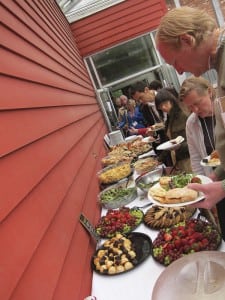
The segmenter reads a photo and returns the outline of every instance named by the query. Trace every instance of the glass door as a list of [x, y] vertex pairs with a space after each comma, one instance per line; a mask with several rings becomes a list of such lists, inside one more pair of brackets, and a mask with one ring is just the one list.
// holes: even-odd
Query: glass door
[[117, 128], [118, 120], [117, 115], [112, 99], [108, 88], [102, 88], [104, 89], [100, 89], [96, 90], [97, 98], [99, 103], [106, 122], [108, 129], [110, 132], [116, 129]]

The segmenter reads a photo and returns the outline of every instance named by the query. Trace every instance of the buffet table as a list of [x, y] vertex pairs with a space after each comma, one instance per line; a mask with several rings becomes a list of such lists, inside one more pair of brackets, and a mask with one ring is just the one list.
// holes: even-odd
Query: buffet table
[[[144, 300], [150, 300], [151, 298], [153, 289], [158, 277], [163, 271], [167, 267], [165, 267], [154, 260], [151, 254], [148, 258], [134, 269], [128, 272], [112, 276], [108, 275], [100, 275], [93, 271], [92, 294], [99, 300], [135, 300], [139, 299]], [[135, 231], [145, 233], [151, 238], [152, 242], [158, 234], [158, 230], [153, 230], [141, 223], [136, 229]], [[138, 193], [138, 197], [132, 202], [127, 206], [131, 207], [138, 206], [143, 206], [147, 203], [150, 203], [146, 196], [144, 198], [142, 192]], [[222, 241], [222, 243], [218, 250], [225, 252], [225, 242]], [[103, 209], [102, 211], [102, 215], [105, 215], [107, 210]], [[149, 208], [145, 208], [142, 212], [146, 212]]]
[[[159, 263], [150, 255], [139, 265], [129, 271], [115, 275], [101, 275], [93, 271], [92, 294], [98, 300], [151, 300], [154, 287], [159, 275], [167, 268]], [[146, 196], [138, 187], [138, 196], [130, 204], [125, 205], [131, 208], [136, 206], [141, 208], [151, 201]], [[159, 230], [154, 230], [149, 228], [142, 222], [134, 231], [143, 233], [149, 236], [152, 241], [157, 237]], [[156, 155], [154, 151], [152, 150], [149, 152], [139, 156], [139, 158]], [[132, 184], [129, 180], [129, 186], [134, 185], [135, 180], [138, 175], [134, 171]], [[218, 250], [219, 251], [225, 252], [225, 242], [222, 242]], [[102, 216], [106, 215], [107, 209], [102, 208]], [[146, 207], [141, 209], [145, 213], [150, 207]], [[98, 246], [99, 246], [105, 241], [103, 238]], [[194, 217], [199, 213], [197, 211]]]

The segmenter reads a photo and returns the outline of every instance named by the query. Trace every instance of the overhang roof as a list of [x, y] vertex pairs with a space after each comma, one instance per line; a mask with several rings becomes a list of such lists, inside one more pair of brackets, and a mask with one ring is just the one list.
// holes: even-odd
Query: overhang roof
[[95, 13], [112, 6], [124, 1], [126, 0], [56, 0], [61, 9], [70, 23], [79, 20]]

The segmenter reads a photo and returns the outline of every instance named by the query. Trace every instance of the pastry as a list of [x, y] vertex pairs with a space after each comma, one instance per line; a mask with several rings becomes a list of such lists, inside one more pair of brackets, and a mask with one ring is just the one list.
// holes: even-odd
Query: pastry
[[172, 208], [170, 207], [152, 206], [146, 213], [144, 217], [144, 221], [145, 225], [149, 227], [154, 229], [158, 229], [168, 227], [170, 227], [180, 222], [188, 220], [191, 216], [195, 213], [196, 209], [191, 207], [176, 207]]

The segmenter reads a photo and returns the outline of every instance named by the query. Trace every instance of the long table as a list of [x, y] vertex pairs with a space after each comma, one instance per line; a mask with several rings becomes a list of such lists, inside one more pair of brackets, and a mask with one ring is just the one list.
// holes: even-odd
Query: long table
[[[152, 292], [155, 284], [160, 274], [164, 271], [166, 267], [165, 267], [154, 260], [152, 256], [149, 256], [145, 261], [138, 266], [132, 270], [128, 272], [112, 276], [108, 275], [101, 275], [93, 271], [92, 294], [99, 300], [138, 300], [136, 299], [145, 300], [150, 300], [152, 296]], [[156, 237], [158, 233], [158, 230], [153, 230], [146, 226], [142, 223], [137, 227], [135, 231], [144, 233], [148, 235], [153, 241]], [[127, 206], [131, 207], [136, 206], [142, 206], [149, 202], [149, 200], [141, 194], [138, 194], [138, 197], [131, 203]], [[222, 243], [218, 251], [222, 251], [225, 252], [225, 242]], [[104, 208], [102, 211], [102, 215], [106, 215], [106, 211]], [[149, 208], [145, 208], [143, 211], [144, 213]]]

